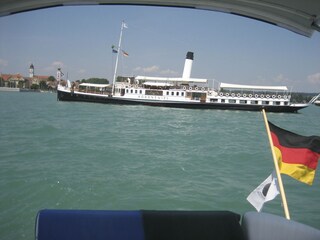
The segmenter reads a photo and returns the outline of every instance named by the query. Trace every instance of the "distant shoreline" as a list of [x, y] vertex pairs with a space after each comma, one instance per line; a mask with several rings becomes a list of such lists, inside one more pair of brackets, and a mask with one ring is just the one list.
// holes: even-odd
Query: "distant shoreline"
[[4, 87], [0, 87], [0, 92], [40, 92], [40, 90], [38, 89], [34, 89], [18, 88], [14, 88]]

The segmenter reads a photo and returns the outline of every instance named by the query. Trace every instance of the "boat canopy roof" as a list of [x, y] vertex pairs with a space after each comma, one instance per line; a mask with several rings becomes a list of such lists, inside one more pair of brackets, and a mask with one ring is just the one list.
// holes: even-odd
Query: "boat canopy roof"
[[162, 82], [146, 82], [142, 84], [145, 84], [143, 85], [154, 86], [163, 86], [161, 87], [168, 86], [173, 86], [173, 84], [172, 83]]
[[154, 77], [142, 76], [138, 76], [134, 78], [137, 80], [151, 81], [164, 82], [174, 82], [191, 83], [207, 83], [208, 80], [207, 79], [191, 78], [176, 78], [158, 77]]
[[86, 83], [82, 83], [78, 86], [90, 87], [94, 87], [101, 88], [112, 86], [109, 84], [100, 84]]
[[221, 88], [226, 89], [238, 89], [255, 90], [260, 90], [283, 91], [288, 91], [288, 88], [285, 86], [264, 86], [246, 85], [234, 84], [224, 83], [220, 83], [220, 90]]
[[72, 0], [48, 0], [44, 1], [34, 0], [5, 0], [0, 2], [0, 16], [5, 16], [26, 11], [60, 6], [81, 5], [108, 5], [121, 4], [134, 5], [161, 6], [182, 7], [217, 11], [222, 12], [239, 15], [269, 23], [282, 27], [299, 34], [310, 37], [314, 31], [320, 31], [320, 3], [316, 0], [300, 1], [302, 0], [252, 0], [248, 1], [230, 0], [204, 0], [200, 1], [194, 0], [112, 0], [85, 0], [80, 1]]

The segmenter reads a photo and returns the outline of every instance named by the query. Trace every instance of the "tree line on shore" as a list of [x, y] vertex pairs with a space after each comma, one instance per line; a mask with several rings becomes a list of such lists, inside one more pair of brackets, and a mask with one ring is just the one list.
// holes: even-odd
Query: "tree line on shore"
[[310, 101], [314, 96], [320, 94], [318, 93], [308, 93], [296, 92], [292, 92], [291, 95], [291, 102], [296, 103], [306, 103]]
[[109, 84], [109, 80], [104, 78], [87, 78], [89, 79], [76, 80], [76, 82], [81, 83], [86, 83], [101, 84]]

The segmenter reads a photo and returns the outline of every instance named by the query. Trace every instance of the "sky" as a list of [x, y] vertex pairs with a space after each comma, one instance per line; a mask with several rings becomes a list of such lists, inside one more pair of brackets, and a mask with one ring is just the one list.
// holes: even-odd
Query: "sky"
[[271, 85], [286, 85], [295, 92], [320, 92], [320, 33], [316, 32], [309, 38], [294, 33], [282, 28], [258, 21], [239, 16], [211, 11], [177, 8], [130, 6], [66, 6], [39, 10], [17, 14], [0, 18], [0, 73], [5, 74], [21, 73], [24, 77], [29, 75], [28, 70], [31, 63], [35, 66], [35, 75], [48, 75], [56, 76], [57, 67], [61, 67], [64, 74], [72, 81], [96, 77], [112, 80], [113, 76], [116, 54], [112, 53], [111, 45], [118, 45], [121, 24], [124, 20], [129, 28], [123, 30], [122, 49], [128, 53], [128, 57], [121, 56], [119, 62], [118, 75], [127, 76], [135, 76], [140, 75], [166, 77], [180, 77], [183, 71], [185, 56], [188, 51], [194, 52], [194, 59], [191, 77], [198, 78], [205, 78], [216, 83], [222, 82], [240, 84]]

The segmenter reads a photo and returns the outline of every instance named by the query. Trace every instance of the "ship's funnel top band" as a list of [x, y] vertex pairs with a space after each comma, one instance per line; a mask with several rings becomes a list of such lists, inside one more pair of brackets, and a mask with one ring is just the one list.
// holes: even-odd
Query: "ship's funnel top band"
[[186, 59], [194, 60], [193, 59], [194, 57], [194, 53], [192, 52], [187, 52]]

